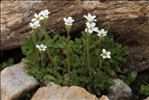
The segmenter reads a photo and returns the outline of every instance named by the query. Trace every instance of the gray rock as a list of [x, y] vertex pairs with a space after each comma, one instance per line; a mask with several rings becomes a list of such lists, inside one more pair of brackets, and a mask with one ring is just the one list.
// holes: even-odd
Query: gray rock
[[58, 85], [49, 85], [51, 86], [43, 87], [39, 88], [37, 92], [34, 95], [31, 100], [98, 100], [96, 96], [91, 94], [85, 90], [86, 89], [80, 87], [74, 86], [69, 87], [65, 86], [62, 87]]
[[109, 97], [105, 96], [107, 95], [103, 95], [98, 99], [101, 100], [110, 100]]
[[38, 82], [32, 77], [26, 74], [25, 71], [25, 65], [24, 63], [20, 63], [6, 68], [3, 70], [2, 69], [1, 76], [1, 89], [0, 87], [1, 93], [1, 100], [13, 100], [18, 98], [22, 96], [22, 94], [30, 91], [36, 87], [37, 85], [38, 87]]
[[145, 99], [143, 100], [149, 100], [149, 96]]
[[121, 80], [119, 79], [114, 80], [115, 84], [114, 85], [109, 87], [108, 92], [108, 96], [110, 99], [111, 100], [129, 100], [132, 96], [132, 91], [130, 87]]

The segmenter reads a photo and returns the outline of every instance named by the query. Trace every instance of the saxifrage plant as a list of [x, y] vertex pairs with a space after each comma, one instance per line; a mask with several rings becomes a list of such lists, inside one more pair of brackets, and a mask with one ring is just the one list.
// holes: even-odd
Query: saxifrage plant
[[71, 17], [65, 18], [63, 19], [65, 23], [65, 27], [67, 31], [67, 36], [56, 34], [57, 35], [52, 34], [48, 35], [46, 31], [45, 25], [48, 20], [48, 16], [49, 14], [48, 10], [44, 10], [39, 13], [34, 15], [36, 17], [31, 20], [30, 26], [32, 27], [33, 31], [31, 38], [26, 39], [22, 47], [23, 54], [27, 56], [22, 60], [29, 65], [27, 71], [29, 74], [35, 76], [42, 84], [47, 84], [51, 81], [61, 85], [67, 85], [69, 86], [74, 85], [81, 86], [85, 88], [89, 91], [97, 95], [97, 96], [101, 95], [101, 92], [105, 90], [109, 86], [113, 83], [113, 79], [117, 77], [117, 73], [121, 71], [123, 63], [125, 63], [126, 59], [126, 55], [122, 46], [118, 43], [114, 42], [114, 40], [107, 36], [108, 31], [104, 29], [99, 29], [96, 25], [96, 16], [89, 14], [83, 16], [87, 19], [85, 31], [82, 31], [82, 36], [71, 39], [70, 33], [74, 22], [74, 19]]

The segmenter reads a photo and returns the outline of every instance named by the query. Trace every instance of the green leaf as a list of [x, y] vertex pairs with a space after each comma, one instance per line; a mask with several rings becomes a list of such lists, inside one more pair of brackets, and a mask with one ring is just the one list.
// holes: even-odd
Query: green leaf
[[149, 84], [145, 85], [141, 85], [140, 90], [139, 92], [144, 95], [147, 96], [149, 96]]
[[126, 80], [126, 83], [129, 85], [136, 79], [137, 75], [137, 71], [133, 71], [129, 73]]

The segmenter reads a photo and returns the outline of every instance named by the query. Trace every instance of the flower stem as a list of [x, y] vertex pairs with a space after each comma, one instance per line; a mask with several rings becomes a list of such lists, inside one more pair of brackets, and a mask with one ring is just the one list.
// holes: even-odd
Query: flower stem
[[67, 51], [67, 64], [68, 70], [68, 74], [70, 74], [70, 55], [69, 57], [70, 46], [69, 41], [70, 43], [70, 36], [68, 30], [67, 33], [67, 44], [68, 42]]
[[90, 68], [90, 49], [89, 51], [90, 39], [89, 34], [87, 32], [86, 39], [86, 44], [87, 56], [87, 64], [89, 70]]
[[44, 61], [43, 63], [44, 57], [44, 56], [40, 51], [41, 61], [41, 66], [44, 67]]
[[36, 47], [37, 41], [36, 34], [36, 30], [33, 30], [32, 39], [34, 47], [35, 45]]
[[[49, 59], [50, 57], [51, 62], [54, 66], [55, 68], [56, 66], [56, 65], [50, 53], [48, 42], [48, 34], [47, 34], [45, 29], [43, 33], [44, 35], [45, 40], [47, 47], [47, 52]], [[41, 28], [41, 30], [42, 30], [42, 29]]]
[[102, 61], [103, 60], [99, 59], [99, 63], [100, 63], [99, 69], [103, 68], [102, 67]]
[[[38, 51], [35, 46], [37, 45], [37, 40], [38, 42], [36, 35], [37, 33], [35, 29], [33, 29], [33, 33], [31, 37], [33, 44], [33, 45], [35, 48], [35, 53], [39, 55], [40, 55], [38, 52]], [[38, 65], [40, 63], [40, 59], [39, 58], [36, 62]]]
[[87, 34], [84, 34], [84, 63], [88, 69], [89, 72], [90, 70], [90, 52], [89, 48], [90, 44], [90, 38], [89, 33], [85, 33]]
[[86, 64], [87, 60], [86, 53], [87, 55], [86, 48], [86, 36], [83, 32], [83, 38], [84, 36], [83, 41], [84, 49], [83, 47], [84, 53], [84, 65], [87, 66], [87, 62]]

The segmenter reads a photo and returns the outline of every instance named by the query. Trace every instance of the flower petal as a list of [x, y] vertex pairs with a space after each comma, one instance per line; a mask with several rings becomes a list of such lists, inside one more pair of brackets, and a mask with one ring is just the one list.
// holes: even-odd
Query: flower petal
[[105, 53], [106, 53], [106, 49], [102, 49], [102, 52]]

